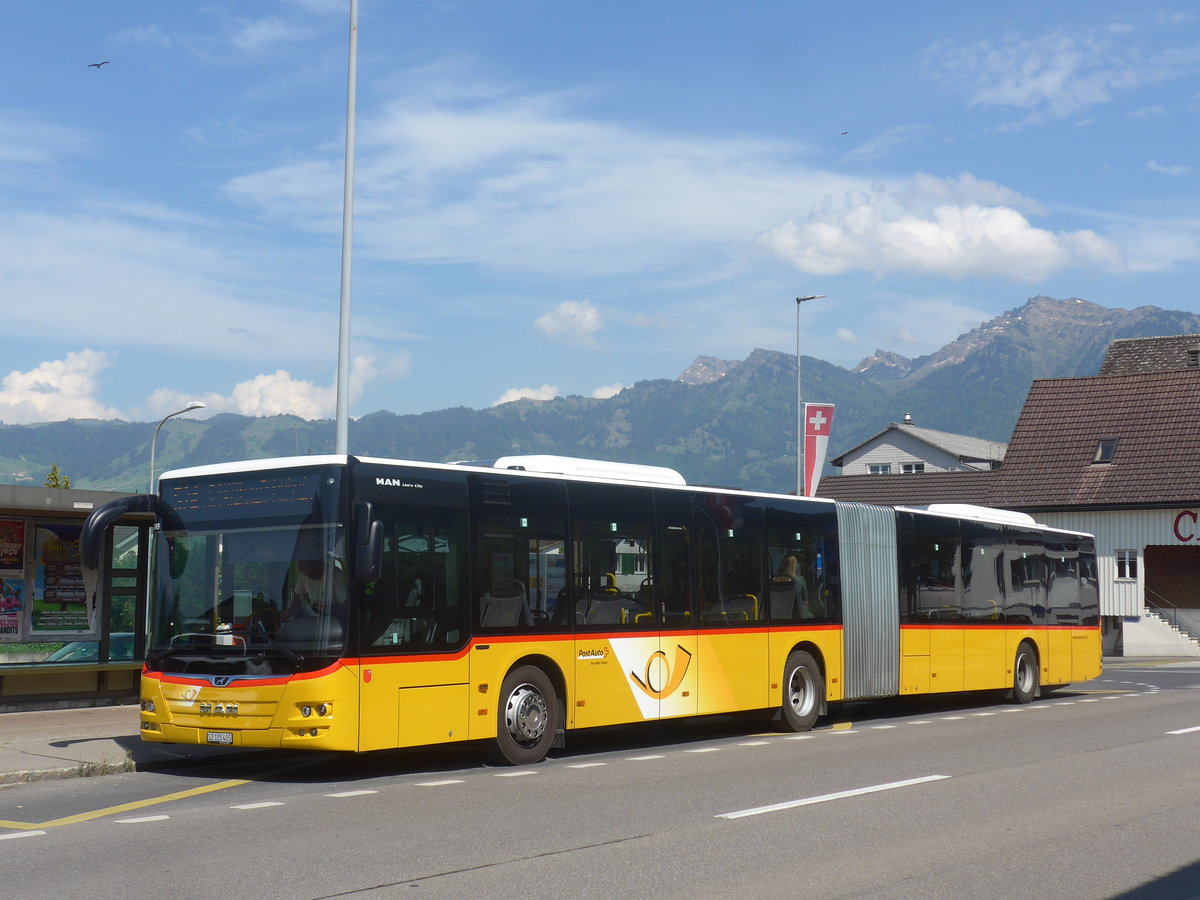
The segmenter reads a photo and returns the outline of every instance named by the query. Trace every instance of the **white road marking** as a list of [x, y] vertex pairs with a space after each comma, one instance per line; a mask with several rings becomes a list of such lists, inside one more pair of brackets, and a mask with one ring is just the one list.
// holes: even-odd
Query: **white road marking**
[[529, 776], [539, 774], [533, 770], [524, 770], [522, 771], [493, 773], [495, 777], [516, 777]]
[[706, 747], [704, 748], [690, 748], [685, 750], [685, 752], [692, 753], [704, 753], [717, 752], [721, 749], [717, 747]]
[[235, 805], [231, 806], [232, 809], [247, 810], [252, 810], [285, 805], [278, 801], [263, 801], [259, 802]]
[[768, 741], [749, 741], [745, 742], [740, 742], [739, 746], [751, 747], [762, 746], [766, 746], [771, 743]]
[[139, 824], [167, 820], [171, 817], [161, 813], [160, 815], [155, 815], [113, 820], [117, 824]]
[[886, 730], [895, 729], [900, 726], [894, 725], [877, 725], [875, 726], [871, 726], [873, 730]]
[[607, 763], [601, 762], [589, 762], [591, 763], [571, 764], [566, 766], [567, 768], [578, 769], [583, 769], [595, 767], [602, 767], [607, 765]]
[[368, 789], [361, 789], [327, 794], [326, 797], [337, 798], [346, 798], [376, 794], [378, 790]]
[[906, 787], [919, 784], [947, 779], [951, 777], [947, 775], [931, 775], [906, 780], [844, 791], [737, 811], [723, 814], [717, 814], [716, 818], [735, 819], [810, 805]]
[[993, 712], [978, 712], [978, 713], [971, 714], [975, 717], [989, 717], [997, 714]]
[[43, 830], [35, 830], [31, 831], [13, 832], [2, 834], [0, 834], [0, 840], [16, 839], [37, 836], [45, 835], [47, 832]]
[[632, 761], [644, 761], [660, 759], [665, 757], [662, 755], [646, 755], [640, 756], [626, 758]]
[[804, 734], [800, 735], [795, 735], [785, 738], [786, 740], [799, 741], [812, 739], [814, 736], [810, 734]]
[[417, 783], [417, 786], [433, 787], [457, 784], [461, 784], [465, 781], [458, 779], [449, 779], [443, 780], [429, 782]]
[[1193, 727], [1182, 729], [1166, 732], [1169, 734], [1174, 735], [1178, 735], [1197, 732], [1200, 732], [1200, 726]]

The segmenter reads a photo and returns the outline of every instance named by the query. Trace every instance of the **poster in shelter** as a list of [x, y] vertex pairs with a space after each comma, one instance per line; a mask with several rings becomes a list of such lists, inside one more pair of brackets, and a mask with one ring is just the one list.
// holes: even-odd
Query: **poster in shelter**
[[11, 641], [19, 641], [21, 637], [21, 615], [23, 607], [24, 585], [24, 578], [0, 577], [0, 642]]
[[89, 602], [84, 585], [79, 550], [81, 526], [73, 524], [37, 523], [35, 534], [35, 551], [36, 563], [32, 605], [31, 632], [44, 633], [86, 635], [95, 630], [93, 601]]
[[25, 532], [25, 519], [0, 519], [0, 571], [23, 572], [24, 564]]

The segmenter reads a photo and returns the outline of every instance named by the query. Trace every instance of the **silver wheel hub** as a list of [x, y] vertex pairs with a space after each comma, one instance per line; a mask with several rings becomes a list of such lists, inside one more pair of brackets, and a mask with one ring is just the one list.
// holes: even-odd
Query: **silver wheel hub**
[[788, 701], [794, 713], [800, 717], [806, 716], [812, 709], [815, 699], [812, 683], [809, 673], [804, 668], [798, 668], [792, 671], [788, 686]]
[[548, 707], [545, 697], [530, 684], [522, 684], [511, 693], [506, 704], [505, 719], [508, 732], [518, 742], [527, 744], [536, 743], [546, 731], [548, 720]]

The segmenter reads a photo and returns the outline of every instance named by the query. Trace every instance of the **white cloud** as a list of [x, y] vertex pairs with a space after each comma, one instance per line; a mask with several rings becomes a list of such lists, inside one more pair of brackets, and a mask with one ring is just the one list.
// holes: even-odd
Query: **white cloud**
[[857, 146], [848, 153], [848, 157], [869, 161], [873, 161], [893, 153], [901, 147], [914, 141], [931, 130], [931, 126], [923, 124], [911, 124], [890, 128]]
[[843, 326], [836, 329], [835, 336], [840, 342], [853, 345], [860, 343], [859, 339], [855, 332]]
[[41, 164], [55, 162], [66, 156], [78, 155], [91, 149], [92, 140], [81, 131], [47, 121], [35, 114], [18, 110], [0, 110], [0, 163], [9, 164], [34, 163]]
[[537, 318], [534, 322], [534, 326], [545, 335], [552, 338], [561, 338], [569, 343], [590, 346], [596, 345], [592, 336], [602, 329], [600, 313], [589, 301], [564, 301], [553, 310]]
[[877, 189], [873, 194], [849, 191], [839, 207], [828, 198], [811, 212], [807, 222], [786, 221], [760, 236], [761, 244], [808, 274], [835, 275], [860, 268], [882, 275], [898, 272], [914, 272], [956, 279], [971, 277], [1000, 277], [1034, 282], [1071, 265], [1114, 268], [1120, 264], [1120, 254], [1113, 244], [1090, 231], [1056, 233], [1034, 227], [1018, 209], [994, 202], [1007, 196], [1005, 189], [989, 183], [954, 180], [949, 186], [925, 175], [898, 190]]
[[[679, 136], [636, 129], [578, 115], [568, 106], [579, 98], [565, 94], [521, 94], [462, 76], [451, 82], [443, 71], [408, 73], [394, 89], [401, 99], [359, 119], [356, 173], [356, 244], [362, 253], [385, 260], [474, 263], [502, 269], [582, 275], [678, 269], [694, 274], [720, 266], [754, 235], [821, 193], [851, 187], [852, 179], [796, 166], [794, 145], [764, 140]], [[232, 198], [272, 220], [333, 234], [340, 225], [342, 149], [331, 142], [316, 158], [294, 161], [229, 180], [226, 189]]]
[[1160, 105], [1152, 105], [1133, 110], [1127, 114], [1125, 118], [1134, 119], [1144, 119], [1160, 117], [1165, 115], [1169, 112], [1166, 108]]
[[1150, 171], [1171, 176], [1182, 176], [1191, 174], [1193, 170], [1192, 167], [1185, 165], [1166, 165], [1158, 163], [1157, 160], [1151, 159], [1147, 164], [1147, 169]]
[[289, 44], [306, 39], [311, 36], [311, 31], [276, 17], [269, 17], [264, 19], [241, 21], [230, 38], [233, 46], [244, 53], [255, 55], [270, 52], [280, 45]]
[[98, 388], [98, 373], [109, 365], [110, 359], [107, 353], [87, 349], [68, 353], [65, 359], [43, 362], [28, 372], [12, 371], [0, 383], [0, 421], [9, 424], [24, 424], [76, 418], [118, 418], [120, 413], [96, 399]]
[[925, 50], [928, 67], [956, 89], [965, 91], [972, 106], [1010, 108], [1026, 112], [1025, 123], [1062, 119], [1143, 87], [1191, 75], [1200, 67], [1200, 46], [1143, 48], [1130, 27], [1099, 27], [1071, 30], [1058, 28], [1032, 38], [1018, 35], [966, 44], [940, 42]]
[[617, 395], [628, 386], [621, 383], [615, 383], [610, 385], [598, 387], [592, 391], [591, 396], [596, 399], [607, 399]]
[[[336, 410], [336, 382], [332, 381], [329, 386], [321, 386], [307, 380], [296, 378], [283, 368], [271, 373], [263, 373], [236, 384], [229, 395], [210, 392], [198, 397], [170, 389], [158, 389], [147, 399], [146, 406], [150, 420], [181, 408], [192, 399], [202, 400], [206, 405], [205, 409], [192, 414], [196, 417], [207, 417], [224, 412], [250, 416], [294, 415], [306, 419], [332, 418]], [[353, 358], [350, 375], [350, 400], [352, 404], [360, 397], [365, 386], [381, 374], [373, 359], [363, 356]]]
[[492, 405], [496, 406], [523, 399], [530, 399], [542, 401], [553, 399], [560, 395], [559, 389], [554, 385], [545, 384], [538, 388], [513, 388], [504, 392]]

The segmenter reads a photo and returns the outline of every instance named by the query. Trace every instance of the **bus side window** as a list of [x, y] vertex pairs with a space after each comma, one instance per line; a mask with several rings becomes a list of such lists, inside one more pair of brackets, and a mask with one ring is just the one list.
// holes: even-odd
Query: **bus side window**
[[461, 646], [467, 635], [462, 616], [464, 609], [460, 599], [464, 585], [465, 535], [460, 528], [433, 525], [426, 523], [389, 523], [385, 527], [383, 561], [380, 576], [366, 591], [364, 610], [364, 640], [371, 648], [397, 652], [452, 648]]

